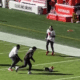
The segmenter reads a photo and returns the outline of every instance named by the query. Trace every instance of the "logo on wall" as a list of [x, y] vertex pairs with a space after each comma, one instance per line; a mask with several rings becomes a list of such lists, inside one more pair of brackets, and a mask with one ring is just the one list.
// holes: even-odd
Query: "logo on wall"
[[70, 13], [70, 10], [60, 9], [58, 7], [58, 12], [69, 13]]
[[16, 9], [17, 8], [24, 9], [32, 11], [32, 7], [28, 6], [21, 5], [19, 4], [15, 4]]

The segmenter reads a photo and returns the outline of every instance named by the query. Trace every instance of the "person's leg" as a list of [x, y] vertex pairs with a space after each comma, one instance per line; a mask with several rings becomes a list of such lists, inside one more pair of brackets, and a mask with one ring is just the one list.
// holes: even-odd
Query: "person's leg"
[[13, 62], [11, 66], [10, 67], [11, 70], [13, 66], [14, 66], [16, 58], [15, 57], [11, 57], [11, 59]]
[[16, 72], [20, 69], [18, 68], [23, 68], [27, 66], [28, 62], [27, 60], [24, 60], [24, 65], [20, 66], [21, 67], [16, 67]]
[[10, 68], [12, 69], [13, 66], [15, 69], [15, 65], [19, 62], [19, 59], [15, 57], [14, 57], [12, 58], [11, 58], [13, 62], [13, 63]]
[[32, 65], [30, 61], [28, 63], [29, 67], [29, 71], [31, 71]]
[[24, 61], [24, 65], [23, 65], [18, 68], [22, 68], [26, 67], [28, 62], [25, 60]]
[[32, 65], [29, 59], [28, 63], [29, 67], [29, 71], [28, 74], [31, 74], [31, 71]]
[[53, 47], [54, 43], [55, 42], [50, 41], [52, 42], [50, 42], [52, 51], [52, 56], [54, 53], [54, 45]]
[[9, 71], [13, 71], [12, 67], [14, 67], [16, 63], [16, 58], [15, 57], [11, 57], [12, 62], [13, 61], [12, 65], [8, 68]]
[[48, 50], [49, 40], [47, 40], [46, 45], [46, 51], [47, 49], [46, 55], [50, 52]]

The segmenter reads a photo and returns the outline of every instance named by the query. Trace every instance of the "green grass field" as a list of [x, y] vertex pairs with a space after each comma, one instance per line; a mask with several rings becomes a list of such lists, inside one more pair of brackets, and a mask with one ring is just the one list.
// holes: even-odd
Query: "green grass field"
[[[32, 64], [33, 64], [32, 71], [33, 74], [29, 75], [27, 74], [28, 72], [28, 65], [26, 68], [22, 69], [20, 69], [16, 74], [15, 70], [11, 72], [10, 72], [7, 70], [10, 66], [12, 62], [9, 58], [8, 55], [13, 46], [17, 45], [15, 44], [3, 41], [0, 41], [0, 80], [80, 80], [80, 58], [75, 57], [71, 56], [64, 55], [57, 53], [56, 52], [55, 56], [51, 56], [51, 54], [50, 53], [47, 57], [45, 54], [46, 51], [44, 50], [37, 49], [37, 50], [34, 54], [34, 58], [36, 62], [34, 63], [33, 61]], [[22, 36], [29, 37], [41, 40], [45, 40], [46, 33], [46, 29], [52, 24], [55, 30], [56, 34], [55, 42], [61, 44], [70, 46], [80, 48], [80, 24], [65, 23], [56, 21], [48, 20], [46, 19], [46, 15], [36, 15], [32, 13], [25, 12], [14, 10], [4, 9], [0, 8], [0, 31]], [[29, 48], [28, 46], [21, 45], [21, 49], [19, 51], [19, 55], [23, 60], [24, 56]], [[44, 71], [44, 67], [51, 67], [49, 66], [54, 66], [54, 71], [52, 72], [48, 72]], [[67, 32], [68, 28], [69, 29], [75, 30], [72, 32]], [[24, 64], [20, 62], [17, 65], [19, 66]]]
[[[33, 56], [35, 60], [35, 63], [31, 61], [33, 65], [32, 69], [32, 73], [30, 76], [28, 73], [28, 65], [27, 67], [23, 69], [19, 69], [18, 73], [17, 71], [16, 73], [15, 69], [12, 69], [15, 71], [11, 71], [11, 72], [7, 70], [10, 66], [12, 62], [10, 58], [9, 59], [8, 55], [13, 46], [17, 45], [15, 44], [2, 41], [0, 41], [0, 80], [26, 80], [24, 79], [31, 80], [80, 80], [80, 59], [75, 57], [63, 55], [56, 53], [56, 55], [55, 56], [51, 56], [51, 54], [50, 54], [46, 56], [45, 53], [47, 51], [43, 50], [37, 49]], [[29, 47], [21, 45], [21, 49], [19, 51], [19, 55], [21, 58], [22, 59], [23, 59], [26, 53], [29, 48]], [[54, 66], [54, 68], [53, 72], [44, 71], [44, 67], [51, 67], [49, 66]], [[23, 65], [23, 62], [20, 62], [17, 64], [18, 66]]]
[[[46, 15], [36, 15], [32, 13], [25, 12], [14, 10], [4, 9], [0, 8], [0, 31], [9, 33], [18, 35], [25, 36], [38, 39], [43, 40], [45, 40], [46, 32], [47, 28], [51, 25], [53, 25], [54, 29], [56, 33], [56, 35], [55, 42], [60, 44], [67, 45], [74, 47], [80, 48], [80, 24], [65, 23], [63, 22], [55, 21], [46, 19]], [[68, 30], [71, 29], [75, 31], [72, 32], [67, 32], [67, 30]]]

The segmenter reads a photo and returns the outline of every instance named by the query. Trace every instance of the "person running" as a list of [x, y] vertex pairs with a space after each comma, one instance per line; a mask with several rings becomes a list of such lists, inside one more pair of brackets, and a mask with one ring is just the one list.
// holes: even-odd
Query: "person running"
[[26, 54], [24, 58], [24, 65], [20, 66], [21, 67], [16, 67], [16, 72], [20, 69], [18, 68], [23, 68], [27, 66], [27, 63], [29, 65], [29, 69], [28, 74], [31, 74], [31, 71], [32, 65], [30, 61], [31, 58], [35, 63], [35, 60], [33, 59], [33, 55], [35, 51], [37, 48], [35, 46], [29, 49], [29, 50]]

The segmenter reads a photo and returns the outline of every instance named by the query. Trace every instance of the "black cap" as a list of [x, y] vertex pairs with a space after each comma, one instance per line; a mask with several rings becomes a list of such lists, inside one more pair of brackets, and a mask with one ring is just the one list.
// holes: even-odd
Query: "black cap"
[[21, 48], [20, 47], [19, 43], [18, 45], [17, 43], [17, 49]]
[[34, 46], [31, 48], [34, 50], [38, 49]]

